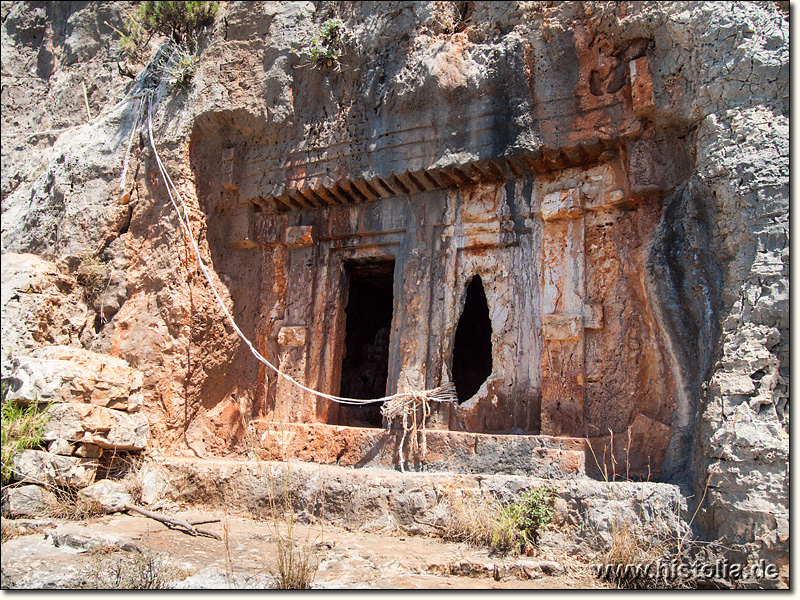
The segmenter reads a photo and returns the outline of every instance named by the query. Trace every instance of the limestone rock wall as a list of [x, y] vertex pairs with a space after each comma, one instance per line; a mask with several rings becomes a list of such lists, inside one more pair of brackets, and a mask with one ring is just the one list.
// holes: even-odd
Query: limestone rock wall
[[[584, 330], [585, 390], [563, 390], [584, 402], [582, 416], [598, 428], [587, 433], [598, 448], [612, 445], [604, 430], [615, 431], [613, 454], [625, 461], [625, 434], [659, 442], [665, 478], [677, 481], [689, 473], [707, 536], [724, 539], [746, 554], [784, 561], [788, 555], [788, 20], [772, 3], [450, 3], [397, 1], [388, 3], [224, 2], [213, 29], [201, 37], [199, 67], [189, 90], [173, 94], [165, 83], [156, 89], [155, 131], [160, 153], [186, 201], [201, 253], [242, 330], [271, 358], [299, 352], [274, 334], [280, 320], [304, 307], [281, 304], [279, 289], [308, 284], [298, 248], [252, 246], [280, 233], [316, 201], [348, 204], [380, 179], [400, 187], [416, 185], [404, 173], [433, 174], [491, 159], [530, 156], [534, 180], [563, 177], [590, 153], [596, 162], [610, 143], [625, 176], [625, 200], [640, 208], [623, 207], [613, 229], [598, 216], [582, 216], [586, 257], [602, 268], [585, 270], [586, 314], [603, 289], [605, 331]], [[122, 26], [124, 3], [6, 3], [2, 4], [2, 155], [3, 357], [28, 354], [39, 345], [74, 345], [123, 359], [142, 372], [143, 411], [151, 425], [153, 452], [223, 454], [242, 447], [246, 421], [276, 406], [268, 378], [225, 323], [176, 221], [144, 135], [130, 136], [141, 108], [137, 100], [115, 105], [125, 92], [140, 88], [117, 70], [117, 27]], [[33, 253], [59, 270], [46, 294], [5, 293], [7, 253]], [[301, 55], [322, 22], [339, 15], [354, 38], [337, 69], [314, 67]], [[111, 272], [106, 300], [88, 302], [73, 285], [84, 250], [99, 252]], [[28, 317], [50, 316], [7, 337], [12, 300]], [[29, 137], [7, 134], [73, 127], [67, 131]], [[120, 187], [125, 150], [133, 138], [130, 166]], [[86, 86], [93, 121], [86, 123], [82, 85]], [[648, 406], [621, 400], [635, 389]], [[342, 232], [359, 229], [340, 216]], [[59, 297], [58, 311], [41, 305]]]

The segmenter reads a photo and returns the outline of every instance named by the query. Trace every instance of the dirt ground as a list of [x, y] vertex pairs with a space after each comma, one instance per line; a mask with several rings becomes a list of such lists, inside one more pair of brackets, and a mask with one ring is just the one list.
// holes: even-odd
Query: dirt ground
[[[276, 528], [276, 524], [212, 511], [182, 511], [179, 516], [191, 522], [217, 518], [219, 521], [197, 526], [218, 535], [220, 539], [192, 536], [145, 517], [118, 514], [93, 518], [86, 521], [30, 520], [3, 520], [4, 532], [15, 531], [18, 535], [2, 543], [2, 588], [54, 588], [99, 587], [117, 565], [131, 565], [130, 556], [158, 558], [148, 563], [163, 571], [169, 587], [196, 589], [261, 589], [273, 586], [278, 563], [278, 541], [288, 539], [286, 523]], [[323, 589], [570, 589], [607, 587], [593, 576], [587, 566], [565, 556], [540, 556], [528, 557], [491, 555], [488, 550], [434, 538], [403, 535], [395, 532], [379, 533], [352, 532], [325, 524], [296, 524], [291, 536], [302, 548], [312, 548], [306, 555], [319, 566], [311, 587]], [[131, 566], [122, 569], [123, 575], [130, 576]]]

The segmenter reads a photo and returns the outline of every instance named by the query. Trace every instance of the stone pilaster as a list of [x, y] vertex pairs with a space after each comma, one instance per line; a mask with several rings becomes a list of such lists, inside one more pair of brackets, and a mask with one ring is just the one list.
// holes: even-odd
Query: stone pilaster
[[543, 256], [542, 277], [543, 327], [541, 433], [546, 435], [567, 436], [584, 436], [585, 352], [584, 332], [585, 294], [585, 267], [583, 197], [579, 187], [546, 194], [542, 201], [543, 234], [542, 239]]

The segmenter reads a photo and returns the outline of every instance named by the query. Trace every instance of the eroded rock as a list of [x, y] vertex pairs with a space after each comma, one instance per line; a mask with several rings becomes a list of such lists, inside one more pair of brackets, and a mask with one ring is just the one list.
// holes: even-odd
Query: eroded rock
[[87, 306], [83, 301], [74, 278], [63, 274], [54, 263], [32, 254], [4, 253], [0, 262], [2, 270], [0, 302], [3, 316], [2, 359], [4, 363], [4, 378], [9, 376], [6, 362], [21, 354], [26, 354], [45, 344], [80, 345], [80, 336], [86, 326]]
[[48, 346], [34, 350], [29, 356], [16, 357], [10, 376], [22, 383], [9, 393], [8, 399], [45, 402], [82, 402], [110, 408], [132, 412], [138, 411], [142, 405], [142, 387], [143, 375], [139, 370], [132, 368], [124, 360], [78, 348], [64, 346]]
[[14, 456], [14, 477], [19, 481], [82, 488], [88, 486], [93, 482], [97, 469], [96, 461], [74, 457], [69, 457], [36, 450], [24, 450]]
[[119, 512], [124, 509], [126, 504], [132, 504], [132, 498], [126, 487], [121, 483], [105, 479], [96, 482], [82, 489], [78, 495], [79, 500], [91, 506], [99, 506], [104, 512], [109, 513]]
[[42, 437], [46, 441], [61, 439], [95, 445], [104, 448], [120, 450], [141, 450], [146, 447], [150, 436], [150, 428], [146, 417], [140, 413], [129, 414], [124, 412], [90, 404], [70, 403], [50, 405], [47, 410], [50, 417], [47, 427]]
[[23, 516], [36, 517], [47, 515], [57, 505], [58, 500], [54, 493], [42, 486], [36, 485], [26, 485], [18, 487], [11, 486], [2, 489], [2, 513], [4, 517], [10, 517], [14, 518]]

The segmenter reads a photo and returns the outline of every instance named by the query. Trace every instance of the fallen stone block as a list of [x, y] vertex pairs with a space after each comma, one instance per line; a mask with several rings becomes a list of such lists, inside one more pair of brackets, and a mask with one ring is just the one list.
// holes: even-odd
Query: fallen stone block
[[106, 513], [112, 513], [124, 510], [126, 504], [131, 504], [132, 500], [131, 496], [126, 487], [121, 483], [109, 480], [101, 480], [81, 490], [78, 495], [79, 500], [84, 503], [97, 505]]
[[143, 373], [129, 366], [125, 360], [79, 348], [63, 346], [50, 346], [36, 349], [28, 356], [17, 357], [12, 362], [9, 377], [15, 379], [7, 398], [13, 400], [47, 402], [81, 402], [131, 412], [140, 410], [143, 400], [142, 391]]
[[4, 517], [14, 518], [24, 516], [37, 517], [45, 515], [57, 502], [56, 495], [43, 487], [35, 485], [26, 485], [19, 487], [5, 487], [2, 492], [2, 513]]
[[142, 413], [131, 414], [90, 404], [71, 403], [51, 405], [48, 409], [50, 419], [43, 438], [46, 442], [61, 438], [86, 444], [93, 444], [102, 448], [121, 450], [141, 450], [146, 447], [150, 433], [146, 417]]
[[87, 458], [96, 459], [102, 457], [102, 448], [96, 445], [92, 444], [78, 444], [73, 453], [75, 455], [83, 458]]
[[139, 480], [141, 484], [141, 501], [146, 506], [151, 506], [163, 499], [168, 485], [167, 479], [168, 475], [164, 470], [156, 466], [144, 466], [139, 473]]
[[97, 468], [97, 462], [77, 457], [70, 457], [37, 450], [24, 450], [14, 456], [13, 462], [14, 474], [15, 479], [26, 482], [60, 485], [83, 488], [93, 483]]

